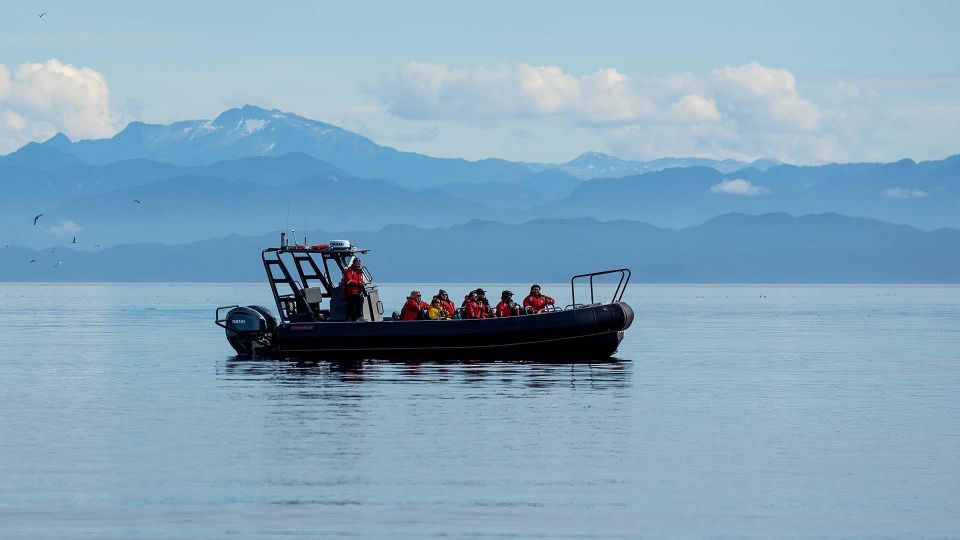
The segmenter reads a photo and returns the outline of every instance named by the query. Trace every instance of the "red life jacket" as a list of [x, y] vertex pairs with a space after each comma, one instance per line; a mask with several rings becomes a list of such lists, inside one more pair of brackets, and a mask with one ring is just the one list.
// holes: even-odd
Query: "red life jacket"
[[526, 297], [523, 302], [524, 307], [529, 307], [533, 309], [534, 313], [540, 313], [548, 305], [554, 305], [555, 302], [553, 298], [545, 295], [535, 296], [531, 294]]
[[456, 312], [456, 308], [454, 302], [448, 298], [446, 301], [441, 298], [440, 300], [442, 308], [446, 309], [447, 313], [452, 316]]
[[496, 317], [510, 317], [512, 314], [512, 309], [509, 303], [503, 300], [501, 300], [497, 305], [495, 309]]
[[410, 320], [417, 320], [419, 317], [421, 309], [428, 309], [429, 307], [425, 302], [419, 301], [413, 298], [408, 297], [406, 302], [402, 308], [400, 316], [401, 320], [409, 321]]
[[486, 303], [482, 301], [478, 300], [478, 305], [480, 310], [481, 316], [478, 318], [486, 319], [484, 318], [489, 318], [494, 317], [489, 307], [489, 303]]
[[468, 295], [464, 301], [463, 305], [464, 311], [464, 318], [469, 319], [479, 319], [483, 318], [483, 310], [481, 305], [478, 301], [470, 299]]
[[348, 267], [343, 276], [342, 283], [344, 295], [349, 296], [360, 295], [362, 290], [362, 285], [364, 281], [364, 277], [362, 273]]

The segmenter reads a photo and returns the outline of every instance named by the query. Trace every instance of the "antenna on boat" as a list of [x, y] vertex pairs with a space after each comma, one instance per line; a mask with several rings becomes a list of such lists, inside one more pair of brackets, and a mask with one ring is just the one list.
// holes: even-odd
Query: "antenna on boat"
[[304, 222], [303, 237], [303, 241], [304, 245], [307, 245], [307, 203], [305, 200], [304, 205]]
[[290, 232], [294, 245], [297, 243], [295, 233], [295, 229], [290, 227], [290, 200], [288, 196], [288, 201], [287, 222], [286, 229]]

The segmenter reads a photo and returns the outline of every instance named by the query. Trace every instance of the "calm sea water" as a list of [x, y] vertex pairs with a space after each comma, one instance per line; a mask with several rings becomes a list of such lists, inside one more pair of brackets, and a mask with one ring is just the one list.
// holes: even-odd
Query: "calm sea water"
[[[212, 316], [216, 304], [271, 303], [265, 285], [5, 285], [0, 285], [0, 534], [12, 538], [245, 538], [278, 536], [587, 538], [680, 537], [960, 537], [960, 287], [863, 286], [632, 286], [626, 298], [638, 314], [614, 363], [586, 365], [367, 363], [356, 369], [286, 362], [235, 360]], [[383, 286], [385, 304], [398, 307], [410, 286]], [[544, 291], [565, 296], [560, 284]], [[457, 298], [466, 287], [448, 286]]]

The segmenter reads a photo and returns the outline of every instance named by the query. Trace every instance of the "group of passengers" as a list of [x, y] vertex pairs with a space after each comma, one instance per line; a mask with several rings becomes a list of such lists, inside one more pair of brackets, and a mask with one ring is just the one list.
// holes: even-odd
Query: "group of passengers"
[[[541, 287], [536, 284], [531, 286], [530, 293], [523, 301], [521, 306], [513, 301], [513, 293], [507, 289], [502, 292], [500, 302], [492, 309], [484, 289], [478, 288], [469, 292], [465, 297], [459, 310], [444, 289], [440, 289], [429, 304], [423, 302], [420, 291], [414, 290], [407, 299], [399, 315], [400, 320], [410, 320], [427, 319], [434, 320], [499, 318], [540, 313], [556, 303], [554, 299], [541, 293]], [[354, 258], [345, 269], [341, 284], [346, 303], [347, 321], [361, 320], [364, 300], [363, 289], [366, 282], [360, 258]]]
[[446, 291], [441, 288], [429, 304], [423, 301], [421, 291], [413, 290], [401, 310], [398, 318], [405, 321], [423, 319], [438, 320], [461, 319], [476, 319], [499, 318], [539, 313], [556, 303], [554, 299], [541, 293], [540, 285], [531, 285], [530, 293], [523, 301], [522, 306], [513, 301], [513, 293], [507, 289], [502, 292], [500, 301], [495, 307], [491, 306], [484, 289], [480, 288], [470, 291], [465, 297], [460, 309], [458, 310]]

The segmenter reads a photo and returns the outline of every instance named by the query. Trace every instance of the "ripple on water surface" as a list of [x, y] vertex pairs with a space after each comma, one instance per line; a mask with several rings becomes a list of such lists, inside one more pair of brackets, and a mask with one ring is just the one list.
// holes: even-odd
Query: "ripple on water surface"
[[[212, 306], [271, 302], [264, 285], [0, 285], [0, 408], [0, 520], [14, 537], [195, 538], [333, 534], [358, 537], [491, 536], [533, 537], [738, 536], [958, 535], [960, 476], [960, 289], [954, 287], [814, 286], [633, 286], [626, 297], [638, 314], [614, 362], [589, 365], [482, 363], [333, 364], [235, 360], [212, 320]], [[398, 305], [410, 287], [383, 285], [386, 305]]]

